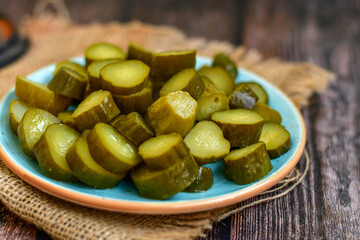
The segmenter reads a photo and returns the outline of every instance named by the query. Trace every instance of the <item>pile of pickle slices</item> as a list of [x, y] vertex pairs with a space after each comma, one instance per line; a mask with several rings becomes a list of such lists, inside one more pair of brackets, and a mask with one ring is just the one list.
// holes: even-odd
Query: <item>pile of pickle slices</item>
[[[219, 53], [214, 56], [212, 66], [205, 66], [198, 70], [195, 69], [196, 50], [153, 52], [136, 43], [129, 43], [127, 54], [120, 48], [112, 44], [100, 42], [89, 46], [85, 51], [86, 67], [67, 60], [57, 63], [52, 79], [48, 85], [37, 83], [19, 75], [16, 80], [15, 94], [18, 98], [10, 103], [10, 125], [12, 130], [18, 137], [21, 149], [29, 157], [37, 161], [44, 174], [55, 180], [69, 182], [81, 181], [91, 187], [103, 189], [116, 187], [124, 177], [129, 174], [140, 195], [152, 199], [166, 199], [181, 191], [190, 192], [202, 192], [210, 189], [213, 183], [213, 175], [211, 169], [202, 165], [223, 161], [226, 177], [237, 184], [249, 184], [262, 178], [272, 170], [271, 158], [276, 158], [290, 149], [290, 133], [281, 124], [281, 115], [267, 105], [268, 95], [260, 84], [253, 82], [234, 83], [238, 73], [235, 63], [225, 53]], [[74, 111], [67, 111], [73, 101], [80, 102]]]

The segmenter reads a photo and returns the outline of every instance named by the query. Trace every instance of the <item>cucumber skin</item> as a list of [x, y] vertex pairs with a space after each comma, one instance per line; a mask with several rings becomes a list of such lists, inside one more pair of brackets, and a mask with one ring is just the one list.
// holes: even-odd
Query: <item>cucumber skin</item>
[[[170, 197], [183, 190], [192, 184], [195, 180], [198, 175], [199, 167], [194, 159], [190, 153], [189, 155], [177, 163], [173, 165], [167, 169], [158, 171], [154, 171], [150, 172], [144, 163], [131, 172], [131, 177], [140, 195], [146, 198], [162, 200]], [[152, 178], [147, 177], [151, 174], [159, 174]]]
[[225, 167], [225, 172], [226, 176], [229, 180], [233, 181], [237, 184], [242, 185], [251, 183], [256, 181], [262, 178], [271, 171], [273, 167], [270, 161], [270, 158], [268, 154], [264, 143], [260, 141], [258, 148], [257, 146], [257, 151], [254, 151], [248, 154], [247, 156], [237, 160], [230, 160], [226, 157], [224, 158], [223, 163]]
[[133, 94], [127, 95], [122, 95], [112, 94], [114, 100], [116, 104], [122, 113], [126, 113], [137, 112], [141, 114], [142, 114], [147, 111], [148, 107], [153, 103], [153, 93], [151, 88], [150, 87], [146, 87], [139, 92]]
[[213, 174], [211, 169], [206, 167], [200, 167], [198, 176], [197, 177], [193, 183], [190, 186], [183, 190], [185, 192], [193, 193], [197, 193], [204, 192], [211, 188], [213, 184]]

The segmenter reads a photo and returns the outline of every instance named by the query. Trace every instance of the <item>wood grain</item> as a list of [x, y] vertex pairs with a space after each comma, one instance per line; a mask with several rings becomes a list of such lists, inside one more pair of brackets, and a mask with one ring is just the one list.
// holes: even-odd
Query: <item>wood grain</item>
[[[313, 1], [309, 0], [278, 1], [264, 0], [242, 1], [229, 0], [217, 1], [187, 1], [143, 0], [127, 1], [104, 0], [100, 2], [95, 0], [85, 1], [66, 1], [72, 17], [77, 22], [84, 23], [95, 20], [106, 21], [114, 20], [129, 21], [135, 19], [156, 24], [166, 24], [176, 26], [190, 36], [197, 36], [228, 41], [237, 44], [242, 42], [247, 46], [256, 48], [267, 57], [278, 56], [291, 61], [307, 61], [318, 64], [337, 73], [338, 78], [325, 93], [315, 95], [311, 98], [309, 106], [303, 109], [308, 133], [307, 147], [312, 159], [310, 171], [302, 184], [285, 197], [247, 209], [214, 225], [212, 231], [206, 232], [208, 239], [357, 239], [360, 234], [360, 163], [358, 157], [360, 153], [360, 129], [358, 124], [360, 117], [360, 67], [360, 1], [324, 0]], [[37, 232], [37, 239], [48, 239], [47, 235], [16, 217], [2, 207], [0, 221], [0, 239], [34, 239]], [[6, 13], [18, 24], [21, 13], [31, 13], [35, 1], [0, 0], [0, 12], [7, 8]], [[302, 160], [298, 167], [304, 167]]]

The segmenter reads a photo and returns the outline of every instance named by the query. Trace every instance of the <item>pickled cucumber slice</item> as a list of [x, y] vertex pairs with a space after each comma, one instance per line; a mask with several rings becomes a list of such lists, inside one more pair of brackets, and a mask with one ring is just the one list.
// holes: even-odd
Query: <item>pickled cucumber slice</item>
[[262, 127], [262, 132], [260, 136], [260, 141], [264, 142], [266, 144], [266, 148], [269, 154], [270, 158], [276, 158], [283, 154], [289, 150], [291, 145], [291, 141], [289, 132], [284, 127], [277, 123], [271, 122], [265, 122], [263, 128]]
[[214, 56], [213, 61], [213, 65], [211, 66], [218, 66], [223, 68], [229, 72], [233, 79], [236, 79], [238, 73], [236, 64], [235, 63], [227, 54], [223, 53], [218, 53]]
[[69, 60], [65, 60], [58, 62], [56, 65], [55, 71], [53, 73], [54, 76], [60, 68], [63, 67], [69, 68], [74, 71], [86, 78], [88, 77], [88, 74], [84, 66], [81, 65], [77, 63], [73, 62]]
[[280, 124], [282, 120], [282, 118], [279, 112], [278, 112], [274, 109], [270, 108], [268, 105], [261, 103], [257, 102], [252, 109], [254, 111], [258, 113], [263, 116], [265, 122], [275, 122]]
[[104, 67], [100, 70], [100, 80], [102, 88], [108, 90], [114, 94], [125, 95], [132, 94], [141, 91], [147, 84], [150, 69], [147, 65], [142, 62], [138, 60], [128, 60], [120, 62], [109, 64]]
[[199, 165], [205, 165], [203, 164], [213, 163], [226, 156], [230, 151], [230, 145], [229, 141], [224, 138], [222, 130], [214, 123], [210, 121], [202, 121], [197, 123], [193, 129], [187, 134], [184, 140], [186, 144], [190, 149], [191, 153]]
[[100, 80], [100, 70], [105, 66], [111, 63], [114, 63], [122, 61], [123, 60], [113, 59], [109, 59], [107, 60], [95, 61], [90, 64], [89, 65], [87, 68], [88, 77], [90, 86], [93, 91], [95, 91], [101, 89], [102, 89], [101, 83]]
[[84, 77], [80, 74], [67, 67], [60, 67], [62, 68], [58, 69], [56, 73], [50, 83], [49, 82], [48, 88], [59, 94], [64, 96], [69, 97], [76, 99], [81, 99], [84, 95], [88, 82], [87, 78]]
[[213, 174], [211, 169], [206, 167], [200, 167], [198, 175], [194, 182], [188, 187], [184, 190], [182, 191], [192, 193], [197, 193], [204, 192], [211, 188], [211, 187], [213, 184]]
[[214, 84], [209, 80], [205, 77], [202, 77], [203, 83], [204, 81], [205, 88], [202, 94], [198, 100], [197, 99], [198, 104], [198, 108], [196, 114], [196, 119], [199, 121], [206, 120], [210, 120], [212, 113], [219, 111], [228, 110], [229, 108], [229, 100], [223, 91], [218, 90]]
[[231, 146], [241, 148], [255, 143], [259, 141], [260, 136], [262, 128], [264, 122], [264, 118], [259, 114], [251, 110], [245, 109], [233, 109], [225, 111], [216, 112], [211, 116], [211, 120], [217, 124], [222, 130], [226, 139], [230, 142]]
[[253, 92], [258, 96], [258, 100], [257, 102], [265, 104], [269, 103], [268, 102], [268, 96], [266, 92], [263, 87], [259, 84], [255, 82], [244, 82], [236, 85], [236, 88], [242, 85], [242, 84], [246, 84], [249, 88], [250, 87]]
[[20, 146], [23, 152], [28, 156], [35, 160], [34, 147], [41, 137], [48, 126], [54, 123], [60, 123], [59, 119], [50, 113], [44, 110], [37, 108], [31, 108], [26, 111], [23, 117], [18, 126], [17, 131]]
[[126, 173], [119, 174], [115, 174], [110, 172], [106, 170], [97, 163], [91, 156], [89, 151], [89, 147], [87, 143], [87, 137], [91, 130], [85, 130], [82, 134], [68, 151], [66, 155], [66, 159], [69, 166], [73, 173], [79, 180], [88, 185], [92, 187], [101, 189], [112, 188], [119, 184], [121, 180], [125, 177]]
[[65, 124], [74, 129], [77, 130], [77, 127], [75, 122], [72, 116], [73, 112], [74, 111], [64, 111], [66, 112], [62, 112], [58, 114], [58, 119], [64, 124]]
[[224, 159], [225, 172], [226, 176], [229, 180], [233, 181], [237, 184], [243, 185], [251, 183], [256, 181], [262, 178], [271, 171], [272, 167], [269, 156], [266, 150], [265, 144], [263, 142], [259, 142], [244, 148], [231, 151]]
[[112, 94], [115, 102], [118, 107], [122, 113], [126, 113], [137, 112], [141, 114], [145, 112], [149, 106], [153, 103], [153, 93], [150, 81], [147, 86], [142, 90], [139, 92], [128, 95], [120, 95]]
[[110, 92], [102, 90], [99, 90], [92, 93], [84, 100], [80, 103], [74, 112], [72, 116], [77, 127], [81, 131], [86, 129], [90, 129], [94, 127], [96, 123], [101, 122], [108, 123], [116, 116], [121, 112], [116, 105], [114, 101]]
[[93, 61], [97, 61], [111, 59], [116, 59], [123, 60], [127, 57], [125, 53], [122, 49], [115, 45], [108, 43], [103, 42], [99, 42], [94, 44], [90, 46], [85, 50], [86, 66], [87, 66], [93, 62]]
[[197, 71], [200, 76], [204, 76], [206, 77], [215, 84], [218, 89], [222, 91], [228, 96], [233, 90], [235, 85], [234, 80], [231, 76], [226, 70], [221, 67], [204, 67]]
[[66, 125], [57, 123], [51, 125], [47, 127], [44, 133], [40, 139], [37, 143], [34, 148], [35, 155], [40, 167], [45, 174], [50, 178], [56, 180], [70, 182], [74, 182], [78, 181], [70, 169], [66, 160], [66, 155], [67, 151], [75, 142], [80, 135], [77, 131]]
[[23, 76], [17, 76], [15, 88], [15, 94], [19, 99], [24, 101], [30, 105], [34, 107], [40, 108], [45, 110], [55, 115], [67, 109], [71, 103], [72, 99], [61, 95], [56, 93], [48, 88], [46, 85], [34, 82], [29, 80]]
[[155, 82], [159, 83], [160, 85], [165, 83], [168, 80], [175, 74], [180, 71], [187, 68], [194, 68], [196, 61], [196, 50], [183, 50], [179, 51], [173, 51], [154, 53], [152, 58], [150, 78]]
[[179, 91], [183, 91], [187, 92], [196, 100], [198, 99], [204, 90], [205, 86], [203, 82], [198, 74], [194, 68], [188, 68], [183, 70], [182, 70], [174, 75], [164, 84], [160, 90], [160, 96], [164, 96], [169, 93], [172, 92]]
[[247, 84], [241, 84], [240, 86], [236, 87], [234, 91], [230, 94], [229, 100], [229, 104], [230, 108], [243, 108], [252, 109], [258, 100], [258, 96], [252, 91], [250, 87], [247, 86]]
[[15, 99], [10, 102], [9, 109], [9, 120], [11, 129], [17, 136], [17, 128], [26, 111], [30, 108], [32, 107], [23, 101], [19, 100], [20, 99]]
[[147, 166], [151, 171], [155, 170], [159, 170], [168, 168], [189, 154], [190, 151], [180, 135], [176, 133], [172, 133], [165, 135], [160, 135], [156, 137], [149, 139], [139, 146], [139, 153], [142, 158]]
[[138, 147], [139, 145], [148, 139], [154, 137], [154, 132], [148, 124], [141, 116], [138, 112], [133, 112], [126, 115], [119, 114], [118, 116], [113, 119], [110, 123], [110, 125], [114, 126], [121, 134], [131, 141], [134, 145]]
[[153, 53], [152, 51], [147, 49], [141, 45], [133, 42], [130, 42], [129, 46], [128, 47], [128, 52], [127, 59], [132, 60], [139, 60], [145, 63], [146, 64], [150, 67], [151, 67], [152, 61], [152, 57]]
[[190, 131], [194, 124], [197, 107], [197, 102], [191, 97], [189, 93], [181, 91], [172, 92], [163, 97], [161, 97], [151, 105], [149, 106], [148, 111], [148, 117], [150, 121], [150, 125], [154, 128], [156, 135], [160, 135], [169, 133], [174, 132], [179, 133], [183, 137]]
[[146, 164], [142, 164], [133, 171], [131, 173], [131, 177], [140, 195], [146, 198], [156, 199], [161, 200], [166, 199], [170, 197], [183, 190], [193, 183], [197, 176], [198, 176], [199, 168], [196, 162], [190, 153], [188, 155], [168, 168], [166, 169], [156, 171], [152, 171], [148, 168]]

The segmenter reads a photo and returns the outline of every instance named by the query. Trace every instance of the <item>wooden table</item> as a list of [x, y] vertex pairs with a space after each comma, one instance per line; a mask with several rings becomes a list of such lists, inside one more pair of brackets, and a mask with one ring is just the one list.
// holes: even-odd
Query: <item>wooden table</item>
[[[299, 61], [308, 61], [322, 66], [335, 72], [339, 79], [330, 85], [328, 90], [320, 95], [316, 94], [311, 98], [309, 106], [302, 109], [308, 132], [307, 147], [312, 159], [309, 173], [301, 185], [283, 198], [247, 209], [214, 225], [212, 231], [207, 232], [207, 239], [360, 239], [360, 161], [358, 157], [360, 153], [360, 117], [360, 19], [360, 0], [281, 0], [275, 1], [265, 0], [239, 1], [221, 0], [201, 1], [129, 0], [125, 1], [107, 0], [99, 1], [95, 0], [87, 1], [71, 1], [66, 1], [73, 20], [83, 23], [96, 19], [103, 21], [115, 19], [126, 21], [137, 19], [150, 23], [175, 25], [190, 36], [197, 36], [228, 41], [235, 44], [242, 43], [249, 47], [257, 48], [267, 57], [278, 56], [286, 60]], [[47, 235], [21, 220], [0, 205], [0, 239], [48, 239]], [[18, 23], [21, 13], [31, 13], [35, 1], [0, 0], [0, 9]]]

